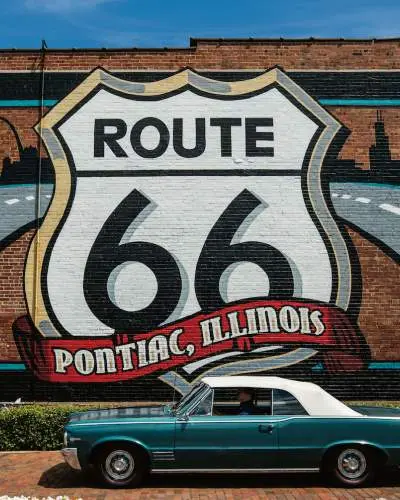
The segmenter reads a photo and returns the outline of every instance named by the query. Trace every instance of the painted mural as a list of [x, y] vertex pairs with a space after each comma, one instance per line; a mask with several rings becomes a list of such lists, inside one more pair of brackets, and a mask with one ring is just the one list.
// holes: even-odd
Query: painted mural
[[[355, 379], [371, 372], [387, 373], [388, 363], [396, 371], [397, 358], [379, 354], [395, 335], [395, 320], [383, 321], [373, 301], [400, 302], [397, 286], [400, 241], [398, 236], [400, 161], [393, 157], [384, 111], [374, 108], [371, 140], [362, 153], [370, 165], [345, 155], [355, 135], [347, 125], [348, 113], [322, 104], [287, 73], [277, 67], [247, 79], [225, 81], [185, 70], [155, 81], [143, 82], [118, 77], [97, 68], [32, 124], [43, 142], [23, 147], [17, 127], [6, 112], [0, 120], [10, 132], [16, 152], [5, 157], [0, 182], [3, 221], [1, 231], [3, 254], [27, 235], [31, 235], [21, 262], [20, 286], [26, 303], [18, 310], [10, 308], [4, 327], [9, 329], [8, 341], [18, 349], [18, 361], [2, 352], [5, 377], [9, 377], [15, 365], [30, 375], [29, 384], [65, 388], [72, 399], [77, 387], [142, 387], [172, 388], [183, 393], [204, 374], [294, 373], [304, 379]], [[1, 278], [10, 280], [6, 267]]]

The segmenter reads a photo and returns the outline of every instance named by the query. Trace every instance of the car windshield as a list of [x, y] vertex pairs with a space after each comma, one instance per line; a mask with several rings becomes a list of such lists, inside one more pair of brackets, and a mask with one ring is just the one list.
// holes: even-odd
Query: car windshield
[[175, 412], [178, 413], [183, 413], [185, 408], [189, 407], [191, 404], [200, 393], [204, 391], [205, 386], [207, 385], [203, 383], [199, 383], [194, 386], [192, 390], [187, 393], [174, 408]]

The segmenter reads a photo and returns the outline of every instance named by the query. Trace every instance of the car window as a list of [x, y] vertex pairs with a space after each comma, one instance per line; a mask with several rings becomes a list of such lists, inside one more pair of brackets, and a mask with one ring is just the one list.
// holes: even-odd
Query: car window
[[309, 415], [304, 408], [294, 396], [287, 391], [278, 389], [273, 389], [273, 415]]
[[267, 415], [271, 415], [272, 405], [272, 390], [270, 389], [257, 389], [256, 394], [256, 403], [257, 407], [261, 413]]
[[[239, 415], [240, 412], [239, 399], [238, 395], [241, 388], [234, 388], [230, 387], [228, 388], [215, 388], [214, 393], [212, 413], [214, 415]], [[254, 389], [254, 407], [251, 414], [264, 415], [271, 415], [271, 389]]]
[[181, 413], [185, 411], [197, 397], [205, 388], [207, 386], [203, 383], [199, 383], [194, 386], [192, 390], [183, 397], [178, 404], [176, 408], [177, 413]]
[[202, 399], [199, 403], [190, 413], [191, 416], [202, 416], [211, 415], [212, 413], [213, 391], [210, 391], [205, 398]]

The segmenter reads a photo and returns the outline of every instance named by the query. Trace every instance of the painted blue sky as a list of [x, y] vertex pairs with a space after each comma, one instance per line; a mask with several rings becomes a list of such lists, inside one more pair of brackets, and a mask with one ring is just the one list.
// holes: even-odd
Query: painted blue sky
[[1, 13], [0, 28], [0, 47], [38, 48], [43, 37], [50, 47], [183, 47], [188, 46], [190, 37], [390, 37], [400, 36], [400, 0], [247, 0], [202, 0], [198, 2], [178, 0], [6, 0], [0, 0]]

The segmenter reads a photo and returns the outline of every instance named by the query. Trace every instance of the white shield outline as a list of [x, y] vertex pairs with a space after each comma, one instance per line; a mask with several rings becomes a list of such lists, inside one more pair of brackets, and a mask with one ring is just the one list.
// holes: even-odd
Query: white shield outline
[[[68, 214], [68, 207], [72, 202], [74, 177], [70, 158], [56, 130], [57, 126], [80, 105], [98, 87], [123, 94], [131, 98], [138, 97], [165, 98], [166, 94], [182, 91], [188, 88], [201, 92], [205, 95], [238, 98], [254, 92], [261, 92], [274, 85], [284, 92], [294, 104], [322, 124], [316, 142], [310, 146], [308, 157], [301, 170], [303, 187], [305, 186], [312, 209], [309, 213], [317, 226], [329, 253], [332, 266], [333, 284], [331, 303], [346, 311], [349, 309], [352, 297], [352, 271], [348, 248], [344, 237], [327, 204], [323, 191], [321, 172], [325, 157], [332, 142], [342, 127], [341, 123], [331, 115], [283, 72], [280, 68], [276, 67], [253, 79], [233, 82], [222, 82], [203, 77], [190, 69], [186, 69], [163, 80], [149, 83], [138, 83], [122, 80], [100, 68], [95, 70], [67, 96], [49, 111], [37, 126], [36, 130], [42, 138], [55, 168], [55, 188], [53, 198], [40, 228], [32, 242], [25, 267], [25, 292], [29, 313], [39, 333], [45, 337], [61, 337], [60, 327], [49, 314], [50, 305], [43, 292], [46, 254], [51, 241]], [[296, 349], [300, 358], [305, 359], [315, 354], [314, 349]], [[228, 363], [234, 370], [245, 371], [255, 371], [254, 367], [249, 370], [245, 369], [242, 361]], [[297, 363], [300, 359], [287, 359], [283, 365]], [[278, 366], [272, 362], [271, 369]], [[268, 369], [265, 365], [262, 370]]]

